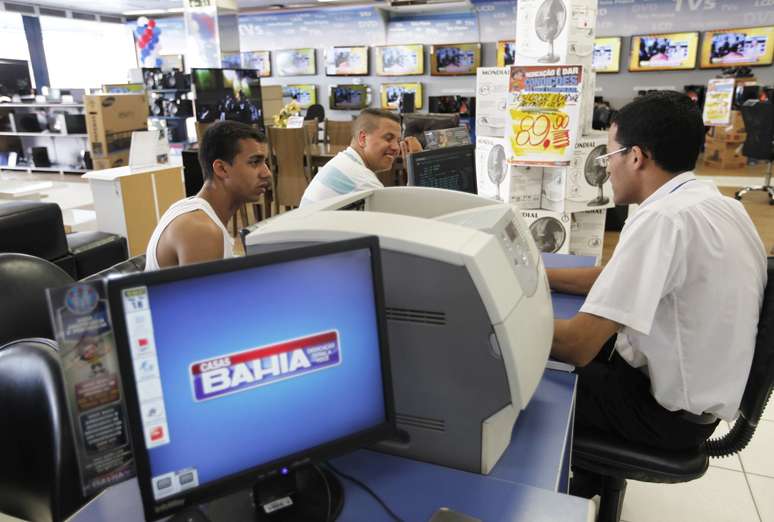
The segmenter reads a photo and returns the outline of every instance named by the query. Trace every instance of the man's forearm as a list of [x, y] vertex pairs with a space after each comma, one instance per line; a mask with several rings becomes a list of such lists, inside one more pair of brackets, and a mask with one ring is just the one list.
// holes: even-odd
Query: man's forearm
[[567, 268], [547, 269], [546, 271], [551, 289], [558, 292], [582, 295], [587, 295], [602, 270], [602, 267], [580, 267], [576, 268]]

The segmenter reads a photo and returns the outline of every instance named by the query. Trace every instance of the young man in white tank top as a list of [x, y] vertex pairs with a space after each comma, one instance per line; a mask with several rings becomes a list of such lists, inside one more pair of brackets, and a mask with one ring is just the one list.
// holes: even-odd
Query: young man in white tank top
[[146, 254], [146, 271], [232, 257], [234, 242], [225, 226], [244, 203], [257, 201], [271, 184], [271, 173], [265, 161], [269, 151], [263, 133], [245, 124], [231, 121], [222, 121], [214, 124], [205, 131], [200, 143], [199, 158], [204, 179], [203, 187], [195, 196], [178, 201], [167, 210], [160, 220], [150, 239]]

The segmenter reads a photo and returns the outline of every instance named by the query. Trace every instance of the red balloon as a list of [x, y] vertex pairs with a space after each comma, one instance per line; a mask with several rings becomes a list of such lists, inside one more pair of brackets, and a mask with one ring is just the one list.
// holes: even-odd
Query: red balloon
[[150, 21], [149, 19], [147, 26], [151, 28], [151, 29], [155, 27], [156, 25], [156, 24], [155, 20], [151, 19]]
[[138, 46], [142, 49], [145, 48], [145, 47], [147, 43], [145, 40], [140, 39], [138, 42]]
[[151, 37], [153, 33], [152, 29], [149, 28], [145, 30], [143, 34], [145, 35], [143, 36]]

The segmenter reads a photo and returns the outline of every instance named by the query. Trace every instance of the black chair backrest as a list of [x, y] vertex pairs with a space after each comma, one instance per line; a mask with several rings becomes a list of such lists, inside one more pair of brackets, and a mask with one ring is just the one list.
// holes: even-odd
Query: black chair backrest
[[742, 154], [750, 158], [768, 161], [774, 159], [772, 144], [774, 140], [774, 105], [771, 101], [763, 102], [756, 100], [749, 100], [742, 105], [741, 112], [745, 126], [746, 138], [742, 150]]
[[740, 406], [740, 414], [731, 430], [720, 439], [707, 441], [708, 455], [715, 457], [720, 457], [741, 451], [750, 441], [768, 401], [774, 384], [774, 257], [769, 257], [767, 269], [768, 279], [764, 294], [762, 306], [759, 317], [755, 349], [751, 369]]
[[56, 522], [70, 515], [84, 503], [80, 490], [76, 458], [56, 343], [46, 339], [24, 339], [15, 341], [0, 347], [0, 459], [0, 512], [26, 520]]
[[126, 274], [140, 272], [144, 271], [146, 262], [146, 254], [141, 254], [116, 264], [106, 269], [91, 275], [81, 280], [84, 281], [91, 281], [106, 278], [110, 276]]
[[74, 282], [72, 277], [54, 264], [40, 258], [24, 254], [10, 253], [0, 253], [0, 345], [23, 338], [40, 337], [53, 339], [53, 335], [45, 293], [45, 289], [65, 286]]
[[304, 117], [305, 120], [317, 119], [318, 122], [321, 122], [325, 120], [325, 111], [323, 106], [319, 104], [310, 105]]

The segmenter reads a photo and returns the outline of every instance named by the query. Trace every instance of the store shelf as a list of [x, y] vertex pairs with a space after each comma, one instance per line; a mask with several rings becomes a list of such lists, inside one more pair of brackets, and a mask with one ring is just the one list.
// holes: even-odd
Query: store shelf
[[58, 137], [81, 138], [87, 138], [89, 134], [68, 134], [54, 133], [32, 132], [16, 132], [4, 131], [0, 132], [0, 136], [27, 136]]
[[43, 172], [68, 173], [84, 173], [88, 171], [85, 169], [74, 168], [65, 166], [40, 167], [30, 166], [15, 166], [13, 167], [0, 165], [0, 170], [24, 171], [29, 173], [36, 172]]
[[20, 107], [33, 108], [37, 107], [44, 108], [50, 107], [73, 108], [84, 108], [83, 104], [52, 103], [0, 103], [0, 108], [22, 108]]
[[150, 89], [150, 92], [155, 93], [187, 93], [191, 92], [191, 89]]
[[193, 115], [189, 116], [175, 116], [155, 115], [151, 115], [148, 117], [155, 119], [186, 119], [190, 117], [193, 117]]

